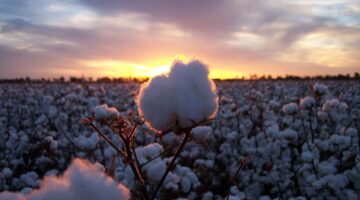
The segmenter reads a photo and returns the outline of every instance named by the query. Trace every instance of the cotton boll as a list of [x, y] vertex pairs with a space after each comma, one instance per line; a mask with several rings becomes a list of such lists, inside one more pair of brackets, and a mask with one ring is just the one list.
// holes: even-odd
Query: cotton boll
[[321, 111], [320, 110], [317, 114], [317, 116], [321, 121], [325, 121], [328, 117], [329, 116], [328, 113]]
[[279, 135], [278, 133], [278, 138], [290, 139], [290, 140], [298, 138], [297, 137], [297, 132], [291, 129], [286, 129], [282, 131], [280, 131]]
[[327, 100], [324, 104], [322, 108], [323, 113], [324, 112], [327, 112], [328, 113], [332, 111], [340, 106], [340, 103], [338, 99], [333, 99], [331, 100]]
[[172, 87], [168, 77], [164, 76], [156, 76], [147, 83], [142, 86], [138, 98], [139, 109], [139, 114], [145, 118], [147, 124], [151, 127], [159, 131], [168, 129], [173, 126], [176, 120], [175, 103], [174, 95], [175, 91]]
[[155, 182], [157, 182], [161, 180], [163, 174], [165, 173], [166, 167], [165, 161], [161, 160], [158, 160], [160, 161], [149, 163], [148, 166], [146, 168], [147, 175], [149, 179]]
[[306, 109], [311, 109], [315, 104], [315, 99], [312, 97], [306, 97], [300, 100], [300, 107]]
[[121, 184], [118, 184], [104, 174], [95, 167], [86, 161], [78, 159], [75, 159], [62, 176], [58, 177], [53, 176], [45, 177], [41, 184], [41, 188], [25, 195], [6, 192], [0, 193], [0, 199], [25, 200], [43, 200], [47, 199], [56, 200], [76, 200], [85, 199], [89, 200], [108, 199], [126, 200], [130, 199], [129, 190]]
[[192, 138], [197, 142], [200, 142], [207, 141], [212, 131], [212, 128], [207, 126], [199, 126], [192, 129], [191, 134]]
[[108, 114], [108, 106], [105, 104], [97, 106], [94, 109], [94, 113], [96, 120], [105, 120], [107, 119], [109, 115]]
[[194, 123], [198, 123], [212, 116], [216, 112], [217, 108], [217, 96], [215, 92], [215, 86], [213, 82], [208, 78], [209, 71], [207, 66], [202, 63], [195, 60], [187, 64], [179, 62], [175, 62], [172, 66], [169, 76], [169, 78], [176, 89], [176, 114], [178, 123], [181, 128], [186, 128], [194, 126]]
[[289, 114], [289, 115], [293, 114], [297, 114], [296, 113], [298, 110], [298, 105], [294, 103], [291, 103], [284, 105], [282, 109], [285, 114]]
[[7, 167], [6, 167], [4, 168], [3, 168], [1, 172], [5, 178], [10, 178], [11, 177], [13, 173], [11, 169]]
[[165, 145], [167, 145], [171, 146], [175, 144], [177, 140], [177, 135], [173, 132], [171, 132], [167, 134], [162, 137], [161, 140]]
[[321, 96], [325, 95], [328, 91], [328, 87], [325, 85], [319, 83], [315, 83], [317, 84], [314, 84], [313, 89], [314, 93], [317, 95]]
[[306, 151], [301, 154], [302, 158], [302, 160], [304, 160], [306, 162], [311, 162], [312, 161], [314, 157], [313, 153], [309, 151]]
[[110, 120], [113, 120], [118, 118], [120, 114], [116, 108], [115, 107], [111, 107], [107, 109], [108, 113], [108, 116]]
[[213, 194], [213, 193], [209, 191], [210, 192], [207, 192], [203, 195], [202, 200], [212, 200], [214, 195]]
[[182, 177], [180, 184], [183, 192], [186, 193], [188, 193], [190, 191], [191, 187], [191, 180], [187, 177]]
[[327, 161], [324, 161], [320, 163], [318, 169], [319, 167], [319, 173], [322, 175], [327, 175], [336, 173], [337, 169], [335, 168], [333, 164]]
[[194, 127], [199, 123], [206, 120], [211, 117], [216, 113], [218, 102], [214, 84], [208, 77], [208, 71], [207, 66], [198, 61], [193, 61], [187, 64], [178, 61], [173, 63], [169, 74], [155, 77], [141, 87], [138, 97], [139, 112], [145, 119], [147, 124], [154, 129], [158, 131], [166, 131], [173, 127], [175, 130]]
[[156, 143], [151, 143], [153, 144], [149, 144], [144, 147], [143, 148], [143, 156], [149, 159], [151, 159], [157, 156], [163, 152], [164, 148], [160, 144]]

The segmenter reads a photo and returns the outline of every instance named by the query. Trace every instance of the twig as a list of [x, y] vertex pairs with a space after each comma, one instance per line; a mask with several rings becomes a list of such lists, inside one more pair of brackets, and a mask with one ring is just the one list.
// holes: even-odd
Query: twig
[[245, 166], [246, 166], [247, 163], [243, 164], [245, 163], [240, 162], [240, 164], [234, 175], [229, 179], [230, 183], [230, 185], [228, 191], [228, 195], [227, 193], [226, 200], [230, 199], [229, 198], [230, 194], [231, 185], [236, 177], [239, 173], [241, 169]]
[[151, 200], [154, 200], [165, 179], [170, 171], [170, 170], [174, 164], [177, 158], [180, 154], [180, 153], [187, 142], [190, 136], [190, 130], [189, 130], [185, 132], [185, 135], [182, 142], [175, 153], [175, 154], [172, 159], [166, 170], [157, 186], [151, 198]]
[[104, 134], [92, 123], [90, 123], [90, 127], [92, 127], [99, 135], [105, 139], [108, 143], [109, 144], [120, 154], [125, 158], [127, 157], [125, 152], [117, 147], [108, 137]]

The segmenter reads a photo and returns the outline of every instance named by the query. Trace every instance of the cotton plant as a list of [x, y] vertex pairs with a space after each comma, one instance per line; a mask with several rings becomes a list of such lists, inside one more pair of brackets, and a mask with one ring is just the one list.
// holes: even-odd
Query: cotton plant
[[[212, 119], [212, 123], [205, 123], [191, 129], [190, 138], [177, 159], [176, 163], [165, 179], [157, 198], [162, 199], [225, 199], [229, 193], [229, 199], [322, 199], [359, 199], [359, 179], [360, 123], [359, 119], [360, 97], [359, 84], [355, 81], [326, 81], [310, 80], [306, 82], [296, 81], [215, 81], [219, 98], [218, 115]], [[103, 165], [104, 172], [131, 190], [137, 191], [133, 198], [142, 198], [140, 186], [129, 163], [95, 131], [78, 123], [79, 119], [84, 116], [93, 116], [97, 105], [107, 104], [107, 110], [115, 106], [119, 116], [126, 121], [138, 118], [136, 111], [139, 107], [137, 96], [142, 85], [138, 83], [55, 83], [39, 83], [35, 84], [0, 84], [0, 188], [1, 192], [5, 190], [18, 191], [23, 195], [28, 195], [37, 190], [42, 185], [34, 184], [49, 176], [62, 176], [74, 157], [80, 157], [93, 163], [97, 161]], [[163, 174], [157, 173], [152, 180], [146, 178], [158, 168], [168, 167], [177, 147], [182, 141], [180, 128], [175, 128], [165, 131], [158, 131], [154, 138], [153, 127], [138, 124], [134, 135], [135, 149], [140, 149], [147, 146], [163, 146], [162, 150], [140, 161], [141, 168], [147, 183], [147, 191], [150, 195], [157, 185]], [[118, 149], [126, 149], [122, 140], [105, 122], [111, 121], [108, 117], [105, 121], [94, 119], [93, 123]], [[197, 177], [199, 184], [195, 181], [189, 184], [188, 177], [176, 168], [186, 168]], [[284, 113], [283, 107], [291, 102], [298, 106], [297, 113]], [[321, 84], [326, 92], [320, 92], [314, 84]], [[137, 157], [142, 157], [140, 150]], [[312, 142], [311, 129], [314, 134]]]
[[[218, 105], [218, 101], [215, 84], [208, 78], [209, 72], [208, 66], [197, 60], [194, 60], [188, 63], [183, 63], [179, 61], [175, 61], [172, 65], [169, 73], [167, 74], [154, 77], [141, 86], [137, 99], [139, 116], [131, 114], [127, 117], [121, 116], [116, 107], [110, 107], [105, 104], [94, 107], [91, 117], [83, 118], [81, 122], [85, 125], [89, 126], [94, 130], [116, 150], [123, 158], [124, 163], [128, 164], [127, 169], [131, 169], [136, 181], [140, 188], [143, 198], [148, 199], [152, 199], [156, 198], [161, 187], [167, 178], [182, 150], [192, 134], [191, 130], [201, 124], [205, 123], [215, 116]], [[173, 132], [178, 135], [184, 135], [183, 139], [169, 163], [160, 158], [156, 158], [154, 154], [146, 155], [156, 147], [145, 146], [144, 148], [135, 148], [136, 138], [136, 129], [138, 125], [142, 125], [144, 123], [160, 136], [165, 136], [168, 132]], [[111, 141], [107, 135], [98, 128], [97, 123], [105, 126], [109, 128], [121, 138], [123, 144], [120, 148]], [[184, 192], [189, 192], [191, 185], [197, 184], [188, 181], [196, 179], [180, 175], [180, 183]], [[206, 135], [203, 131], [196, 131], [193, 135], [195, 140], [199, 140]], [[147, 184], [157, 183], [153, 193], [149, 197]], [[79, 144], [81, 148], [85, 147], [86, 140], [79, 140]], [[143, 167], [141, 163], [151, 162], [152, 163]], [[159, 149], [154, 152], [159, 155], [163, 150]]]

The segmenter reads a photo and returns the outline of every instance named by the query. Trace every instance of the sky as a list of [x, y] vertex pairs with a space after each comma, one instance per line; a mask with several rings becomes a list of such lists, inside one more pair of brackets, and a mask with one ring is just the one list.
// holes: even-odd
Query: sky
[[186, 61], [198, 58], [210, 66], [210, 76], [214, 78], [225, 78], [246, 77], [250, 74], [269, 74], [274, 76], [287, 74], [298, 75], [317, 75], [360, 72], [360, 0], [266, 0], [138, 0], [134, 1], [116, 0], [0, 0], [0, 78], [16, 78], [28, 76], [34, 78], [49, 78], [62, 76], [109, 77], [150, 77], [167, 71], [174, 59]]

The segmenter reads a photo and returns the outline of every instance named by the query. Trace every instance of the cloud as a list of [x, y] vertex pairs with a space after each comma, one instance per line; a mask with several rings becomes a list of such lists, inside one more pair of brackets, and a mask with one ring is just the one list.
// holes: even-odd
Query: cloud
[[[81, 71], [88, 72], [90, 76], [99, 72], [84, 65], [79, 65], [79, 61], [114, 60], [146, 66], [153, 60], [168, 60], [178, 54], [183, 54], [202, 58], [222, 70], [245, 74], [252, 73], [256, 70], [260, 73], [270, 72], [274, 66], [282, 66], [284, 74], [293, 70], [286, 66], [298, 65], [307, 73], [314, 74], [305, 66], [316, 65], [326, 70], [337, 56], [341, 56], [344, 63], [336, 66], [354, 68], [360, 65], [355, 61], [359, 52], [359, 20], [355, 19], [359, 16], [358, 8], [343, 1], [310, 1], [304, 0], [293, 2], [284, 1], [244, 0], [233, 1], [229, 0], [169, 1], [164, 0], [154, 1], [135, 1], [113, 0], [98, 1], [92, 0], [68, 0], [56, 3], [45, 0], [26, 1], [22, 0], [0, 0], [0, 47], [3, 54], [18, 54], [17, 60], [13, 60], [14, 56], [4, 57], [0, 66], [2, 76], [11, 76], [16, 74], [12, 68], [17, 68], [24, 73], [32, 68], [47, 71], [55, 76], [60, 71], [65, 74], [71, 72], [54, 68], [73, 69], [70, 75], [80, 75]], [[311, 58], [316, 58], [316, 50], [311, 48], [303, 49], [300, 44], [311, 35], [325, 32], [335, 34], [335, 40], [342, 40], [342, 48], [350, 52], [345, 54], [337, 49], [331, 55], [328, 62], [318, 62], [309, 59], [305, 60], [299, 59], [301, 54]], [[296, 55], [296, 63], [289, 59], [289, 54]], [[114, 69], [121, 76], [124, 70]], [[27, 62], [33, 54], [33, 62]], [[171, 63], [160, 63], [163, 65]]]

